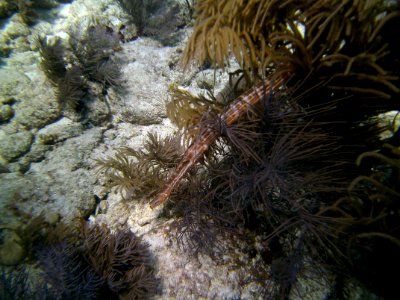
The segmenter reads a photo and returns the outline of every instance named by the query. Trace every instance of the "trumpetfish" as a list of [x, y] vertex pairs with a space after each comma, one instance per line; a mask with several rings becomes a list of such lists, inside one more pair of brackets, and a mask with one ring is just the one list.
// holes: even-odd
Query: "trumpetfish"
[[[154, 208], [166, 202], [170, 196], [172, 192], [179, 182], [185, 175], [204, 155], [209, 148], [220, 136], [221, 132], [212, 127], [208, 127], [204, 130], [200, 131], [199, 135], [194, 140], [185, 152], [182, 158], [169, 180], [165, 183], [163, 190], [150, 203], [150, 207]], [[240, 116], [247, 112], [250, 107], [255, 105], [266, 96], [275, 91], [285, 83], [289, 77], [287, 73], [283, 73], [273, 80], [272, 81], [267, 79], [256, 85], [248, 91], [236, 98], [218, 117], [224, 126], [229, 127], [236, 123]]]

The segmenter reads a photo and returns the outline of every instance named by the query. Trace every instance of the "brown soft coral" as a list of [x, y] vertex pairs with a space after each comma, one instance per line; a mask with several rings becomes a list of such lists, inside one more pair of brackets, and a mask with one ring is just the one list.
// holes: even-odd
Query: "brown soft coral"
[[155, 293], [158, 282], [154, 277], [151, 259], [147, 244], [129, 230], [124, 230], [113, 233], [105, 226], [87, 226], [85, 229], [85, 238], [83, 246], [85, 250], [85, 254], [96, 274], [104, 279], [110, 290], [120, 295], [122, 299], [145, 299]]
[[108, 178], [107, 188], [116, 187], [121, 192], [124, 199], [128, 200], [134, 197], [141, 198], [146, 198], [152, 196], [161, 186], [171, 169], [176, 166], [183, 153], [182, 141], [180, 136], [169, 136], [162, 138], [150, 132], [144, 146], [144, 150], [138, 150], [128, 147], [124, 147], [116, 151], [115, 156], [96, 160], [99, 173], [103, 171]]

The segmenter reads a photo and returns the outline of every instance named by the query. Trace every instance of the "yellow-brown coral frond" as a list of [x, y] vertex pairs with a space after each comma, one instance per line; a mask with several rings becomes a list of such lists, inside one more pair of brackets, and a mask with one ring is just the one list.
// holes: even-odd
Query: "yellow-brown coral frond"
[[168, 118], [180, 129], [188, 129], [193, 128], [194, 125], [198, 124], [202, 117], [207, 111], [211, 111], [216, 114], [222, 111], [223, 107], [222, 105], [214, 101], [212, 101], [206, 97], [201, 95], [200, 96], [196, 96], [187, 91], [180, 88], [175, 85], [171, 85], [169, 93], [170, 97], [169, 101], [166, 106], [166, 110]]

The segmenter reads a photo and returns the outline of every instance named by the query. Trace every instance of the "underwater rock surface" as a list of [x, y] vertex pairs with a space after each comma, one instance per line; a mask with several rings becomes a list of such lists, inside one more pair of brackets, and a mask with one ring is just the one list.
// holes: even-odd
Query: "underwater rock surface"
[[8, 133], [2, 130], [0, 132], [0, 140], [1, 144], [0, 149], [0, 155], [8, 161], [11, 161], [19, 157], [28, 151], [33, 140], [33, 136], [30, 132], [26, 130], [15, 133]]

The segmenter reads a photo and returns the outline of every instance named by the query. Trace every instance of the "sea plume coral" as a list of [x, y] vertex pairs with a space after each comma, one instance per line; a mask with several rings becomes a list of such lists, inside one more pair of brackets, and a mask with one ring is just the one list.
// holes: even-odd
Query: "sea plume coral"
[[84, 244], [85, 254], [95, 273], [103, 279], [111, 291], [120, 295], [122, 299], [143, 299], [148, 297], [155, 293], [158, 283], [154, 276], [147, 244], [128, 230], [123, 230], [112, 234], [108, 228], [97, 226], [85, 227], [85, 239]]
[[[338, 266], [339, 271], [354, 276], [369, 289], [380, 295], [390, 299], [394, 292], [395, 279], [388, 275], [390, 269], [397, 270], [400, 266], [400, 261], [397, 254], [400, 247], [400, 234], [398, 225], [400, 217], [398, 200], [400, 196], [398, 187], [400, 182], [399, 172], [400, 168], [399, 160], [400, 156], [399, 148], [387, 142], [379, 151], [369, 151], [361, 154], [357, 160], [357, 164], [363, 168], [360, 175], [353, 180], [349, 186], [349, 194], [339, 199], [331, 207], [327, 207], [323, 214], [328, 215], [337, 214], [348, 221], [335, 228], [341, 237], [334, 242], [346, 255], [346, 262]], [[395, 135], [400, 132], [398, 129]]]
[[105, 100], [104, 96], [107, 95], [107, 89], [111, 87], [120, 86], [122, 83], [120, 66], [117, 62], [114, 56], [115, 52], [120, 50], [120, 42], [118, 34], [110, 27], [95, 19], [90, 19], [80, 23], [75, 23], [69, 30], [69, 36], [68, 43], [64, 44], [60, 37], [56, 37], [50, 38], [41, 36], [37, 37], [39, 52], [41, 57], [40, 66], [50, 82], [56, 89], [56, 93], [57, 99], [62, 109], [70, 114], [81, 113], [81, 119], [90, 115], [86, 113], [89, 107], [88, 102], [92, 95]]
[[110, 229], [104, 225], [91, 225], [82, 223], [82, 227], [78, 237], [69, 235], [64, 239], [42, 247], [38, 252], [39, 265], [43, 271], [43, 281], [48, 292], [56, 298], [69, 299], [146, 299], [155, 294], [159, 282], [154, 276], [151, 258], [147, 243], [127, 229], [112, 233]]
[[84, 106], [84, 98], [88, 91], [87, 85], [84, 78], [83, 73], [80, 67], [74, 65], [66, 70], [66, 73], [62, 80], [58, 80], [56, 93], [57, 99], [63, 109], [71, 108], [75, 111], [81, 111]]
[[69, 35], [69, 44], [77, 60], [77, 62], [83, 71], [83, 74], [90, 80], [98, 82], [106, 86], [111, 86], [118, 85], [120, 80], [120, 66], [114, 61], [113, 56], [114, 52], [120, 48], [120, 43], [118, 34], [114, 32], [111, 28], [95, 20], [91, 20], [82, 24], [77, 24], [71, 28]]
[[29, 276], [28, 272], [24, 269], [14, 272], [8, 272], [2, 268], [0, 270], [0, 299], [8, 300], [19, 299], [35, 299], [31, 284], [29, 282]]
[[103, 284], [103, 280], [100, 276], [96, 275], [92, 269], [87, 264], [80, 249], [65, 241], [64, 242], [50, 246], [47, 248], [41, 250], [39, 254], [39, 261], [41, 266], [44, 271], [44, 281], [51, 286], [50, 290], [56, 298], [69, 299], [98, 299]]
[[99, 172], [104, 172], [109, 181], [107, 188], [116, 187], [121, 192], [124, 199], [130, 199], [134, 197], [143, 197], [153, 195], [157, 190], [165, 179], [169, 172], [177, 163], [183, 152], [180, 136], [168, 136], [164, 138], [150, 132], [144, 145], [144, 150], [138, 150], [128, 147], [122, 148], [116, 151], [115, 155], [104, 159], [97, 159], [96, 164]]
[[39, 45], [39, 52], [41, 56], [41, 60], [40, 64], [41, 68], [44, 72], [52, 84], [56, 86], [63, 78], [66, 74], [66, 66], [67, 64], [65, 60], [65, 48], [60, 39], [56, 38], [51, 41], [44, 37], [38, 36], [37, 41]]
[[[194, 31], [189, 40], [181, 62], [185, 67], [194, 60], [202, 64], [206, 59], [211, 59], [216, 67], [223, 67], [228, 63], [231, 56], [235, 57], [247, 79], [252, 80], [258, 76], [267, 76], [277, 71], [306, 75], [311, 71], [320, 78], [331, 80], [330, 87], [336, 91], [346, 90], [366, 96], [374, 94], [384, 98], [399, 92], [395, 66], [387, 62], [392, 61], [398, 48], [386, 32], [399, 24], [399, 13], [395, 5], [382, 1], [377, 1], [372, 4], [368, 1], [351, 2], [346, 0], [329, 2], [319, 1], [287, 1], [283, 3], [274, 0], [268, 1], [251, 0], [246, 2], [231, 0], [216, 1], [197, 1], [196, 8], [197, 15], [194, 27]], [[384, 101], [386, 105], [396, 105], [391, 101]]]

